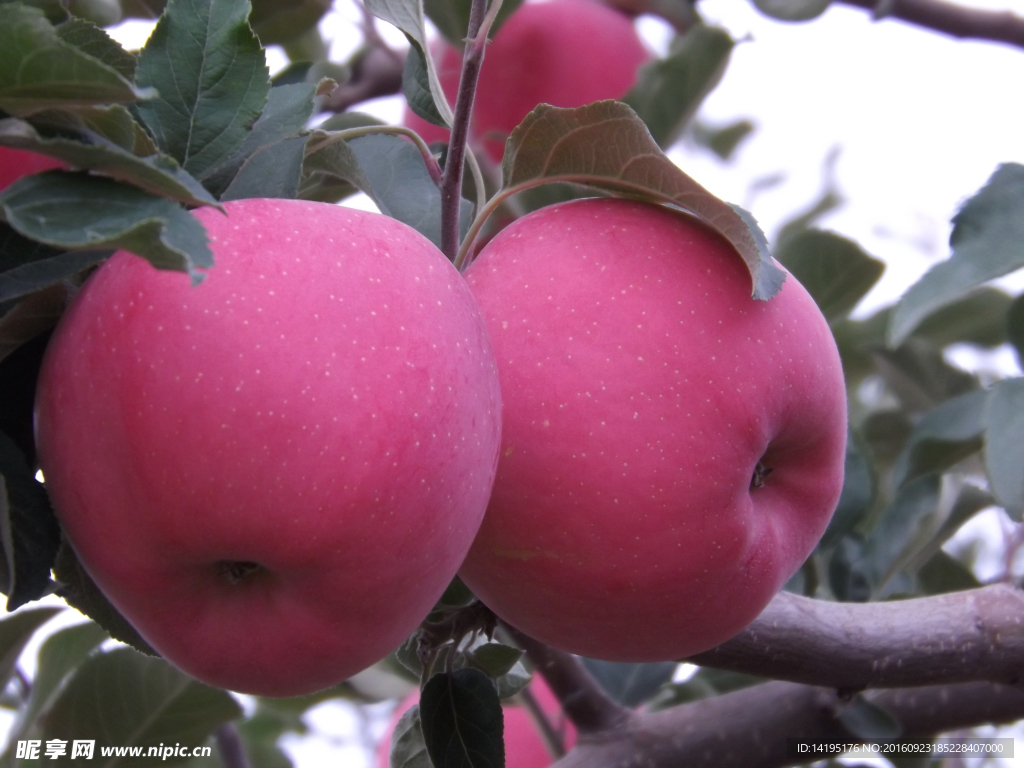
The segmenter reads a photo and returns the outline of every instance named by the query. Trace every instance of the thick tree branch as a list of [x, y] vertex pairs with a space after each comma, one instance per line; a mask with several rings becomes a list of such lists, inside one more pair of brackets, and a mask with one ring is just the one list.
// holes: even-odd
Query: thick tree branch
[[597, 733], [619, 729], [630, 717], [630, 711], [613, 701], [604, 691], [576, 657], [539, 642], [503, 622], [502, 627], [507, 631], [517, 645], [523, 650], [559, 700], [566, 716], [581, 733]]
[[[834, 690], [783, 682], [772, 682], [655, 713], [637, 713], [613, 730], [581, 736], [577, 746], [554, 768], [773, 768], [800, 762], [787, 756], [785, 739], [856, 741], [836, 717], [844, 703]], [[871, 700], [887, 709], [902, 724], [904, 738], [926, 738], [953, 730], [989, 723], [1007, 723], [1024, 717], [1024, 688], [978, 682], [965, 684], [871, 693]]]
[[836, 0], [838, 2], [872, 11], [877, 19], [893, 18], [959, 38], [984, 40], [1024, 48], [1024, 18], [1009, 11], [1001, 12], [967, 8], [941, 0]]
[[1002, 584], [969, 591], [898, 601], [854, 604], [827, 602], [781, 592], [746, 630], [717, 648], [687, 660], [693, 663], [777, 679], [850, 690], [874, 687], [904, 687], [983, 680], [1014, 684], [1024, 680], [1024, 591]]

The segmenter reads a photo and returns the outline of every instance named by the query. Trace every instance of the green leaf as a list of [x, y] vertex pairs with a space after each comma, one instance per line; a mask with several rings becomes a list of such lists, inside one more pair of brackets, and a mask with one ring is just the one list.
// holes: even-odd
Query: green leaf
[[913, 331], [912, 336], [927, 339], [940, 348], [956, 343], [969, 343], [988, 348], [996, 347], [1008, 340], [1007, 318], [1012, 304], [1011, 296], [996, 288], [984, 287], [933, 312]]
[[621, 100], [635, 110], [648, 127], [659, 147], [666, 148], [673, 144], [709, 93], [717, 86], [724, 73], [735, 43], [727, 31], [698, 23], [674, 41], [667, 57], [654, 59], [640, 69], [636, 84]]
[[414, 705], [401, 716], [392, 733], [389, 754], [389, 768], [435, 768], [429, 757], [421, 726], [420, 711], [419, 705]]
[[493, 678], [498, 678], [511, 672], [523, 656], [523, 652], [519, 649], [496, 642], [488, 642], [475, 648], [468, 652], [469, 660], [471, 664]]
[[444, 127], [448, 127], [448, 123], [443, 116], [430, 89], [429, 70], [425, 55], [416, 44], [411, 44], [404, 63], [402, 75], [402, 92], [408, 106], [416, 115], [430, 123]]
[[114, 639], [129, 645], [144, 654], [156, 657], [158, 655], [127, 620], [113, 606], [95, 584], [79, 562], [72, 547], [64, 539], [59, 549], [53, 567], [54, 574], [61, 586], [56, 593], [69, 605], [90, 618]]
[[85, 622], [55, 632], [43, 642], [39, 650], [36, 675], [32, 682], [31, 692], [27, 706], [20, 709], [9, 736], [7, 749], [0, 758], [0, 768], [6, 768], [15, 765], [15, 755], [12, 748], [18, 739], [25, 738], [41, 729], [39, 719], [52, 705], [68, 677], [109, 636], [95, 622]]
[[222, 202], [247, 198], [276, 198], [293, 199], [297, 196], [302, 176], [307, 136], [302, 136], [285, 139], [277, 143], [262, 148], [250, 156], [221, 197]]
[[497, 692], [487, 676], [475, 668], [462, 668], [449, 673], [438, 674], [431, 678], [421, 692], [420, 703], [421, 725], [427, 750], [435, 768], [503, 768], [505, 761], [503, 737], [503, 712]]
[[40, 598], [49, 592], [51, 583], [49, 576], [60, 542], [60, 529], [43, 485], [36, 480], [21, 451], [7, 435], [0, 433], [0, 538], [8, 574], [6, 589], [8, 610], [12, 611], [26, 603]]
[[[95, 739], [97, 755], [101, 746], [151, 746], [161, 744], [202, 744], [219, 725], [241, 716], [242, 710], [228, 693], [199, 683], [162, 660], [142, 655], [128, 648], [121, 648], [89, 657], [75, 672], [43, 719], [42, 739]], [[182, 760], [151, 758], [146, 761], [137, 759], [133, 762], [140, 765], [169, 765]]]
[[4, 313], [0, 318], [0, 361], [3, 361], [19, 348], [55, 326], [65, 309], [67, 293], [63, 285], [54, 285], [25, 296], [13, 302], [7, 302], [4, 306]]
[[217, 205], [216, 199], [194, 178], [179, 166], [177, 162], [167, 156], [138, 157], [132, 152], [98, 135], [83, 135], [81, 140], [57, 137], [46, 138], [27, 122], [14, 118], [0, 120], [0, 144], [50, 155], [78, 168], [88, 168], [98, 173], [138, 187], [154, 194], [191, 205]]
[[139, 57], [137, 80], [140, 84], [155, 87], [160, 96], [139, 106], [139, 113], [162, 151], [174, 157], [193, 176], [200, 178], [227, 160], [242, 144], [261, 113], [271, 87], [263, 50], [246, 22], [250, 4], [242, 0], [171, 0]]
[[888, 332], [888, 340], [891, 345], [898, 345], [933, 311], [952, 302], [987, 281], [1004, 275], [1024, 266], [1024, 164], [1008, 163], [999, 167], [981, 190], [965, 204], [952, 220], [954, 225], [950, 240], [952, 254], [949, 259], [934, 266], [905, 293], [893, 314]]
[[979, 389], [952, 398], [940, 404], [921, 419], [915, 427], [894, 471], [893, 482], [897, 487], [931, 472], [940, 472], [981, 449], [984, 418], [989, 392]]
[[751, 0], [757, 9], [766, 15], [778, 20], [794, 22], [800, 22], [813, 19], [824, 13], [830, 4], [831, 0]]
[[31, 116], [31, 123], [40, 132], [48, 136], [60, 136], [67, 138], [98, 135], [140, 158], [158, 154], [158, 150], [143, 126], [137, 122], [129, 109], [122, 105], [113, 105], [105, 107], [78, 107], [73, 110], [48, 110]]
[[858, 694], [845, 704], [840, 707], [837, 716], [842, 725], [852, 734], [861, 739], [877, 739], [881, 740], [898, 738], [902, 731], [900, 724], [892, 714], [880, 705], [869, 700], [862, 694]]
[[876, 283], [886, 268], [884, 262], [871, 257], [855, 242], [834, 233], [813, 229], [805, 229], [782, 241], [775, 256], [809, 292], [823, 313], [830, 321], [847, 316]]
[[1024, 367], [1024, 294], [1021, 294], [1013, 300], [1007, 312], [1007, 334], [1009, 342], [1013, 345], [1016, 351], [1018, 360]]
[[19, 657], [38, 629], [62, 610], [58, 608], [45, 607], [20, 611], [0, 621], [0, 685], [5, 686], [13, 674]]
[[507, 143], [503, 163], [503, 187], [506, 192], [553, 181], [572, 182], [669, 203], [694, 213], [725, 237], [738, 250], [752, 276], [752, 297], [766, 301], [778, 292], [786, 275], [772, 261], [764, 236], [751, 215], [742, 209], [719, 200], [679, 169], [659, 148], [644, 124], [628, 105], [612, 101], [603, 101], [575, 109], [562, 109], [543, 104], [534, 109], [513, 132]]
[[454, 117], [438, 77], [435, 65], [428, 52], [427, 35], [422, 0], [366, 0], [365, 6], [372, 14], [397, 27], [409, 38], [411, 46], [416, 51], [427, 74], [427, 80], [436, 110], [447, 126], [452, 124]]
[[0, 109], [11, 115], [23, 116], [46, 109], [137, 101], [155, 95], [151, 89], [137, 88], [115, 68], [62, 40], [55, 29], [39, 10], [18, 4], [2, 4], [0, 8]]
[[820, 542], [821, 548], [830, 548], [856, 527], [870, 510], [874, 502], [876, 493], [876, 482], [872, 466], [866, 455], [867, 450], [858, 437], [852, 430], [848, 432], [844, 468], [844, 482], [840, 498], [832, 518]]
[[690, 124], [690, 136], [697, 145], [712, 150], [722, 161], [728, 161], [743, 140], [756, 130], [754, 123], [746, 119], [741, 119], [722, 126], [712, 126], [699, 120], [693, 120]]
[[582, 663], [604, 690], [617, 702], [632, 709], [648, 701], [666, 684], [670, 682], [678, 666], [675, 662], [624, 663], [582, 658]]
[[275, 87], [271, 89], [261, 115], [237, 150], [216, 168], [209, 171], [203, 178], [204, 183], [218, 194], [223, 192], [246, 160], [259, 150], [301, 133], [313, 111], [316, 86], [307, 82]]
[[128, 81], [132, 81], [135, 75], [136, 59], [134, 55], [126, 51], [99, 26], [80, 18], [72, 18], [56, 27], [56, 31], [60, 40], [112, 68]]
[[999, 503], [1012, 518], [1020, 522], [1024, 511], [1024, 378], [1019, 377], [1000, 381], [993, 387], [984, 416], [984, 459], [991, 489]]
[[828, 583], [832, 592], [840, 602], [867, 602], [871, 597], [874, 585], [874, 574], [866, 557], [864, 541], [854, 536], [848, 536], [841, 539], [833, 551], [828, 563]]
[[[423, 4], [425, 13], [451, 45], [461, 50], [464, 43], [469, 25], [469, 19], [472, 0], [424, 0]], [[522, 4], [523, 0], [503, 0], [502, 5], [488, 33], [488, 38], [493, 38], [498, 30], [507, 18]]]
[[55, 249], [24, 237], [0, 221], [0, 303], [22, 297], [68, 277], [106, 257], [110, 251], [92, 251], [70, 252]]
[[9, 224], [22, 235], [57, 248], [74, 249], [122, 248], [145, 258], [159, 268], [188, 272], [195, 283], [202, 279], [197, 267], [209, 268], [213, 263], [204, 228], [194, 217], [174, 202], [141, 191], [113, 180], [79, 174], [53, 171], [22, 179], [0, 194], [0, 206]]

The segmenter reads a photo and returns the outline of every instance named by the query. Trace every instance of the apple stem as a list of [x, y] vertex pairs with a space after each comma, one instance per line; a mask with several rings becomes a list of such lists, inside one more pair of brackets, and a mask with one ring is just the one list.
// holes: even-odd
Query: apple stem
[[447, 155], [441, 186], [441, 231], [442, 251], [453, 263], [459, 251], [460, 240], [459, 220], [464, 164], [467, 148], [472, 110], [490, 28], [501, 4], [500, 0], [495, 0], [488, 11], [486, 0], [472, 0], [469, 26]]
[[565, 714], [581, 734], [613, 730], [623, 725], [632, 717], [632, 712], [609, 697], [579, 659], [572, 655], [543, 644], [502, 621], [502, 626], [531, 660], [560, 702]]
[[214, 736], [220, 756], [225, 768], [251, 768], [249, 763], [242, 740], [236, 728], [230, 723], [226, 723], [215, 729]]

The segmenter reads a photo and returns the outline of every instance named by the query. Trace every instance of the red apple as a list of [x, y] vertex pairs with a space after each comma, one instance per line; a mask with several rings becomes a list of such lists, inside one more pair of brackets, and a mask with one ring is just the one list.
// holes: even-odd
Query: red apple
[[502, 618], [533, 637], [567, 651], [607, 660], [647, 661], [683, 658], [722, 643], [754, 619], [813, 549], [834, 511], [843, 483], [846, 405], [842, 365], [827, 324], [808, 293], [789, 275], [779, 295], [766, 302], [751, 300], [751, 278], [737, 252], [719, 235], [693, 218], [665, 207], [619, 199], [592, 199], [542, 209], [512, 223], [489, 243], [465, 274], [484, 314], [497, 357], [504, 404], [502, 446], [497, 478], [485, 521], [460, 573], [467, 586]]
[[[541, 736], [535, 723], [525, 707], [507, 702], [503, 704], [504, 722], [504, 737], [506, 757], [506, 768], [547, 768], [556, 761]], [[565, 719], [558, 701], [545, 682], [539, 675], [534, 675], [529, 687], [538, 704], [552, 725], [562, 736], [565, 749], [570, 749], [576, 741], [576, 729]], [[392, 715], [388, 729], [378, 746], [376, 758], [377, 768], [389, 768], [389, 755], [392, 734], [401, 716], [419, 701], [418, 689], [404, 699], [397, 707]]]
[[166, 659], [204, 682], [245, 693], [297, 695], [337, 683], [388, 654], [414, 630], [452, 578], [476, 533], [492, 484], [500, 426], [500, 399], [493, 357], [478, 309], [463, 279], [437, 249], [414, 230], [388, 217], [319, 203], [250, 199], [226, 204], [227, 216], [208, 208], [195, 212], [210, 234], [217, 265], [196, 288], [183, 273], [158, 271], [136, 256], [120, 251], [90, 279], [62, 319], [44, 359], [37, 398], [37, 442], [46, 484], [62, 525], [85, 568], [113, 604]]
[[[550, 2], [526, 3], [514, 12], [499, 30], [486, 50], [472, 117], [472, 135], [482, 141], [489, 156], [497, 163], [502, 159], [505, 141], [514, 128], [541, 102], [570, 109], [600, 100], [621, 98], [634, 84], [638, 67], [651, 57], [635, 30], [632, 20], [624, 14], [593, 0], [550, 0]], [[441, 84], [451, 104], [455, 103], [462, 65], [462, 54], [449, 44], [442, 44], [436, 51]], [[404, 123], [418, 132], [427, 142], [448, 140], [448, 130], [424, 121], [406, 108]]]
[[6, 147], [0, 147], [0, 192], [22, 177], [48, 170], [66, 167], [64, 163], [54, 158], [34, 152]]

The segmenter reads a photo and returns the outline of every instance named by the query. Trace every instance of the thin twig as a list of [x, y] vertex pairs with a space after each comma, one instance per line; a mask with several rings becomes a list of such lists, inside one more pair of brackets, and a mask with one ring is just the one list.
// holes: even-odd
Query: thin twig
[[612, 700], [575, 656], [548, 646], [528, 636], [507, 624], [501, 624], [527, 655], [560, 702], [567, 717], [581, 734], [613, 730], [625, 724], [631, 716], [631, 711]]
[[871, 11], [877, 19], [896, 19], [962, 39], [977, 39], [1024, 48], [1024, 18], [1009, 11], [993, 11], [969, 8], [940, 0], [837, 0], [837, 2]]

